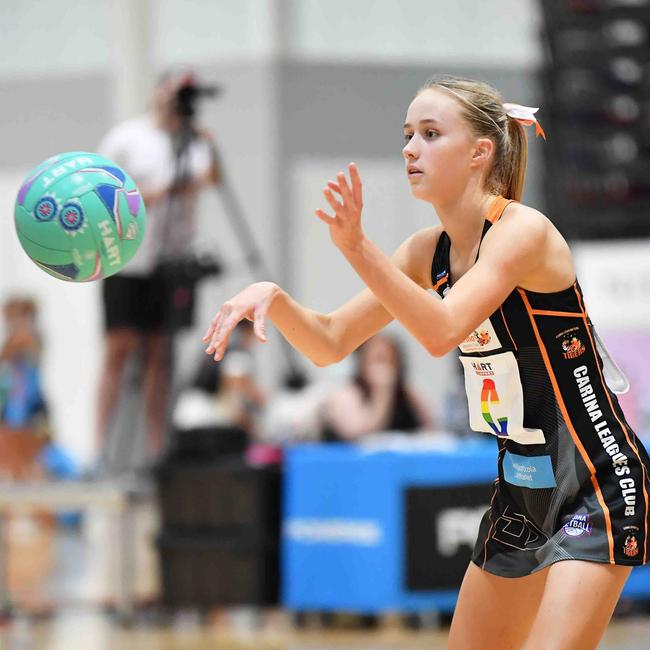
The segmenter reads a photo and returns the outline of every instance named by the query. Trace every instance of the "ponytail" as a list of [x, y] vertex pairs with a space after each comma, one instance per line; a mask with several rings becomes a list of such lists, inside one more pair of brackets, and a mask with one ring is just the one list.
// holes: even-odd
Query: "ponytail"
[[524, 188], [526, 174], [528, 151], [528, 144], [524, 127], [518, 120], [509, 117], [507, 126], [509, 146], [507, 152], [503, 157], [503, 174], [501, 178], [502, 184], [501, 193], [505, 198], [520, 201], [522, 197]]

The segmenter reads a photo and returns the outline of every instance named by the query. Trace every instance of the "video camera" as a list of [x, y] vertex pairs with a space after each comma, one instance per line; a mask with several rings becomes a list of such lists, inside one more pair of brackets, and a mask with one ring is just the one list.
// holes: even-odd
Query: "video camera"
[[193, 75], [188, 75], [183, 81], [176, 92], [174, 105], [177, 113], [180, 117], [187, 119], [193, 118], [196, 113], [196, 104], [202, 98], [216, 97], [221, 92], [221, 88], [216, 85], [211, 85], [199, 84]]

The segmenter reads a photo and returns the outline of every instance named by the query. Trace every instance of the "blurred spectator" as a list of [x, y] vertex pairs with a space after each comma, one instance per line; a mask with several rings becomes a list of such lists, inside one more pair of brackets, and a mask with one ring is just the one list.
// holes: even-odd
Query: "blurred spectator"
[[461, 362], [455, 357], [449, 370], [445, 387], [443, 411], [440, 426], [447, 432], [463, 438], [481, 438], [482, 433], [472, 431], [468, 426], [469, 418], [469, 412], [465, 384], [464, 373]]
[[193, 123], [194, 106], [188, 105], [187, 97], [197, 97], [197, 80], [190, 70], [171, 70], [159, 79], [154, 91], [152, 111], [146, 115], [135, 117], [113, 127], [103, 139], [99, 148], [100, 153], [123, 167], [137, 183], [147, 206], [147, 225], [143, 241], [137, 254], [123, 271], [103, 281], [103, 301], [106, 332], [104, 357], [98, 394], [97, 433], [100, 448], [106, 453], [108, 434], [120, 397], [124, 371], [130, 361], [141, 362], [142, 378], [135, 389], [141, 398], [147, 427], [148, 453], [155, 458], [163, 448], [167, 415], [171, 342], [179, 312], [188, 308], [189, 292], [174, 290], [183, 266], [178, 262], [187, 259], [195, 235], [195, 216], [198, 194], [201, 189], [221, 181], [212, 137]]
[[39, 472], [37, 461], [39, 453], [48, 440], [50, 434], [46, 403], [41, 386], [40, 369], [41, 341], [36, 324], [36, 305], [31, 299], [16, 296], [6, 301], [3, 306], [3, 315], [5, 338], [0, 351], [0, 471], [6, 476], [12, 478], [28, 478]]
[[253, 437], [257, 432], [257, 419], [266, 399], [264, 392], [259, 387], [255, 377], [254, 362], [251, 351], [252, 344], [254, 339], [252, 325], [249, 321], [242, 321], [233, 333], [229, 349], [221, 363], [216, 363], [211, 356], [204, 355], [193, 382], [179, 397], [173, 413], [174, 428], [181, 431], [195, 428], [236, 426], [246, 431]]
[[323, 413], [323, 439], [330, 441], [355, 441], [369, 433], [389, 431], [412, 432], [418, 430], [429, 430], [434, 428], [433, 418], [429, 408], [423, 399], [406, 381], [406, 371], [404, 354], [396, 338], [385, 333], [374, 336], [361, 346], [356, 353], [357, 369], [352, 381], [335, 392], [326, 402]]
[[321, 425], [320, 413], [330, 388], [322, 383], [310, 383], [305, 375], [298, 371], [293, 371], [285, 378], [283, 387], [270, 396], [265, 413], [262, 437], [264, 442], [281, 446], [308, 441], [315, 441], [320, 437]]

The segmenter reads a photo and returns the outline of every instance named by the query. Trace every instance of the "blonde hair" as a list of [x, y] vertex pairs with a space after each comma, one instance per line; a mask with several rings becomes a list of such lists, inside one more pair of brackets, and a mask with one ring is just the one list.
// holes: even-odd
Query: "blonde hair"
[[467, 121], [476, 137], [487, 137], [495, 143], [494, 159], [486, 180], [486, 188], [490, 193], [499, 194], [509, 199], [520, 200], [524, 189], [527, 161], [527, 141], [523, 126], [516, 120], [507, 116], [503, 107], [503, 99], [495, 88], [483, 82], [445, 75], [436, 75], [428, 80], [419, 90], [418, 94], [429, 89], [440, 89], [450, 94], [461, 104], [463, 117]]

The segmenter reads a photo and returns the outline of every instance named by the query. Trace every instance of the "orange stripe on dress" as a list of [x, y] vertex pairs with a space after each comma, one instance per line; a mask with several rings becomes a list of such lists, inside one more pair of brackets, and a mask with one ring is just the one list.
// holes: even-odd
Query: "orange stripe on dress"
[[433, 290], [436, 290], [446, 282], [447, 282], [448, 278], [448, 275], [445, 275], [433, 286]]
[[501, 217], [505, 208], [514, 200], [508, 199], [500, 195], [495, 198], [495, 199], [491, 205], [486, 216], [486, 220], [493, 224], [497, 222]]
[[569, 416], [568, 411], [565, 404], [546, 349], [534, 319], [531, 307], [527, 297], [522, 289], [518, 288], [520, 294], [526, 308], [535, 335], [561, 411], [575, 444], [590, 472], [591, 476], [591, 481], [594, 487], [597, 499], [604, 513], [609, 546], [610, 563], [614, 565], [614, 544], [611, 520], [609, 510], [606, 504], [596, 476], [596, 470], [587, 452], [577, 434]]
[[578, 312], [567, 312], [547, 310], [535, 309], [531, 309], [531, 313], [535, 315], [553, 316], [568, 317], [573, 317], [582, 318], [582, 314]]
[[[642, 469], [643, 485], [643, 491], [646, 510], [645, 522], [644, 553], [643, 561], [646, 562], [648, 543], [648, 494], [646, 488], [646, 475], [645, 466], [641, 459], [637, 448], [628, 435], [628, 429], [619, 418], [614, 407], [610, 394], [603, 376], [600, 363], [596, 363], [598, 368], [600, 380], [615, 418], [618, 422], [622, 429], [629, 446], [634, 452], [638, 459]], [[574, 291], [575, 291], [585, 324], [586, 329], [590, 340], [595, 357], [598, 358], [595, 344], [589, 326], [586, 312], [580, 294], [574, 284]]]

